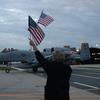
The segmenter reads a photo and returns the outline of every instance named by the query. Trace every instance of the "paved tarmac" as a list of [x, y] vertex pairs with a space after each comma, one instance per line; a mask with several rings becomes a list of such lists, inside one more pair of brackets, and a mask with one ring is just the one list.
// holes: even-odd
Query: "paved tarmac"
[[76, 66], [78, 67], [72, 66], [74, 67], [73, 70], [72, 76], [71, 79], [71, 86], [78, 88], [83, 89], [90, 92], [100, 95], [100, 66], [96, 67], [98, 66], [96, 65], [95, 64], [93, 68], [92, 66], [94, 65], [89, 65], [88, 64], [86, 68], [86, 64], [84, 67], [84, 65], [80, 65], [80, 67]]
[[[22, 72], [16, 71], [10, 71], [12, 72], [8, 74], [3, 71], [1, 72], [0, 70], [0, 100], [44, 100], [44, 87], [46, 80], [45, 78], [35, 75], [36, 74]], [[95, 94], [87, 92], [87, 91], [79, 89], [72, 87], [70, 89], [70, 96], [71, 100], [100, 100], [100, 95]]]

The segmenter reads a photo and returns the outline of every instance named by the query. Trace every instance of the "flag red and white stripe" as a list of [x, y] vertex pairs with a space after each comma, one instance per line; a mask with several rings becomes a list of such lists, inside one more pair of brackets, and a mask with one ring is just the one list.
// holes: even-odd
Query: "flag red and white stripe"
[[40, 17], [38, 21], [39, 24], [41, 24], [46, 27], [47, 26], [52, 22], [55, 20], [50, 16], [46, 14], [42, 11]]
[[39, 45], [41, 43], [45, 36], [44, 32], [42, 30], [33, 19], [29, 16], [28, 21], [28, 25], [29, 23], [28, 27], [29, 25], [28, 29], [31, 34], [32, 38], [36, 45]]

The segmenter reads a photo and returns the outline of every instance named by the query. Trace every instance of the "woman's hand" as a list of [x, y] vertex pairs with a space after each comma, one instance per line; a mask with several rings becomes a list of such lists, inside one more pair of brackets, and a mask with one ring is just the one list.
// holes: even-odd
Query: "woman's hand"
[[30, 39], [28, 40], [30, 40], [29, 43], [33, 48], [35, 50], [37, 50], [37, 48], [34, 42]]

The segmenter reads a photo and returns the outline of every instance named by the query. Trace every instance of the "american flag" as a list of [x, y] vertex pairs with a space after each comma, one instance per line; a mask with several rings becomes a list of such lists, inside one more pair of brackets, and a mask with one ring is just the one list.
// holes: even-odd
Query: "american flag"
[[49, 25], [50, 23], [54, 21], [54, 19], [50, 16], [49, 16], [44, 13], [43, 12], [42, 10], [39, 20], [38, 19], [38, 23], [39, 23], [45, 26], [45, 27]]
[[45, 36], [44, 32], [42, 30], [33, 19], [29, 16], [28, 19], [28, 30], [31, 34], [32, 38], [36, 45], [39, 45], [41, 43]]

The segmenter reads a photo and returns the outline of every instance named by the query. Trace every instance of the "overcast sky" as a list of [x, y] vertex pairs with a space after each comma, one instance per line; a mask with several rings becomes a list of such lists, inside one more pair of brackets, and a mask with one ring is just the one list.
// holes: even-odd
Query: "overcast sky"
[[46, 36], [45, 37], [43, 41], [38, 47], [41, 49], [49, 47], [62, 47], [65, 45], [70, 45], [71, 47], [75, 47], [79, 48], [80, 47], [80, 43], [84, 42], [88, 42], [90, 45], [91, 46], [99, 46], [100, 48], [100, 0], [0, 0], [0, 50], [1, 50], [6, 47], [21, 49], [30, 49], [28, 38], [29, 36], [29, 32], [27, 31], [28, 25], [28, 15], [29, 15], [36, 21], [38, 20], [42, 10], [44, 10], [44, 14], [45, 13], [53, 17], [54, 19], [54, 21], [48, 26], [46, 28], [42, 26], [40, 26], [43, 30]]

